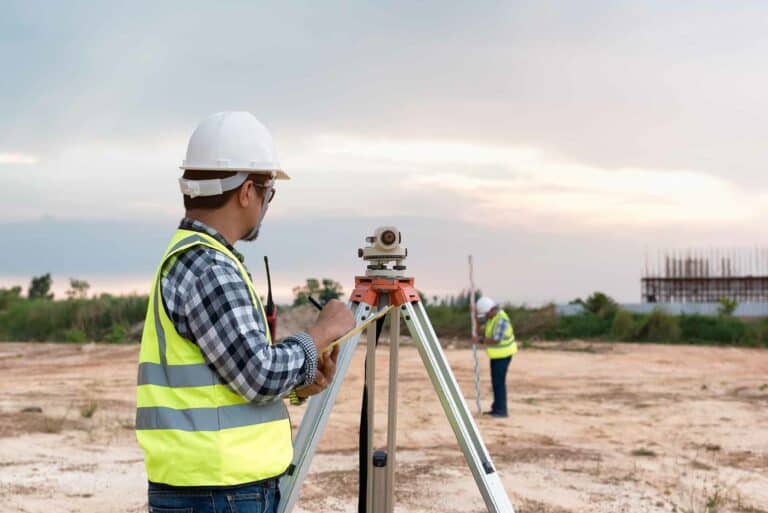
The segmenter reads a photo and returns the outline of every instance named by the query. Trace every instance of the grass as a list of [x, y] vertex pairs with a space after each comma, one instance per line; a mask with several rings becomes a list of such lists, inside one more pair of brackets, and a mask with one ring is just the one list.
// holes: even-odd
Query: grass
[[[703, 462], [697, 455], [687, 462], [690, 467], [676, 467], [677, 485], [672, 500], [673, 511], [681, 513], [723, 513], [732, 511], [742, 513], [768, 513], [762, 509], [756, 508], [751, 504], [752, 500], [741, 495], [738, 486], [746, 478], [732, 475], [730, 479], [724, 480], [720, 473], [721, 467], [715, 458], [710, 462]], [[719, 446], [704, 446], [707, 451], [711, 451], [710, 447], [717, 451], [721, 450]], [[678, 461], [676, 466], [684, 462]]]
[[653, 451], [644, 447], [640, 447], [631, 451], [631, 455], [639, 457], [655, 457], [658, 455]]
[[80, 414], [82, 418], [88, 418], [88, 419], [92, 418], [98, 408], [98, 404], [95, 400], [90, 400], [80, 407]]
[[717, 513], [720, 509], [723, 504], [724, 500], [724, 496], [719, 488], [715, 488], [714, 492], [706, 498], [705, 503], [705, 507], [704, 511], [707, 513]]

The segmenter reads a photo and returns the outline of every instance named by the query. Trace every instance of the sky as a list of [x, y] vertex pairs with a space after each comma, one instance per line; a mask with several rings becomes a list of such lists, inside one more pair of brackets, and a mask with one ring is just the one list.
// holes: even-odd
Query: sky
[[408, 269], [427, 296], [450, 294], [468, 286], [467, 254], [474, 254], [478, 286], [496, 299], [530, 304], [567, 301], [599, 289], [626, 303], [640, 301], [640, 277], [645, 261], [665, 249], [764, 247], [767, 184], [768, 68], [768, 5], [764, 2], [626, 2], [622, 1], [449, 3], [441, 2], [129, 2], [131, 3], [0, 1], [0, 242], [0, 286], [27, 285], [29, 277], [51, 271], [59, 296], [71, 277], [89, 280], [95, 291], [146, 293], [162, 252], [183, 212], [177, 181], [188, 137], [198, 122], [212, 112], [250, 110], [272, 131], [283, 167], [294, 179], [281, 183], [258, 242], [238, 244], [258, 283], [263, 282], [262, 255], [269, 255], [278, 299], [290, 300], [291, 288], [310, 276], [336, 278], [348, 291], [363, 267], [355, 252], [378, 225], [398, 225], [409, 248]]

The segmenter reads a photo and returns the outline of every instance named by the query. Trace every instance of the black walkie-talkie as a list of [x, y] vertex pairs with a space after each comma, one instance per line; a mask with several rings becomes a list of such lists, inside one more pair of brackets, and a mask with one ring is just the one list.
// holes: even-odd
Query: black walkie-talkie
[[267, 302], [265, 306], [265, 311], [268, 325], [273, 343], [276, 341], [277, 317], [277, 308], [273, 301], [271, 279], [269, 265], [267, 256], [264, 256], [265, 267], [268, 287], [267, 298]]

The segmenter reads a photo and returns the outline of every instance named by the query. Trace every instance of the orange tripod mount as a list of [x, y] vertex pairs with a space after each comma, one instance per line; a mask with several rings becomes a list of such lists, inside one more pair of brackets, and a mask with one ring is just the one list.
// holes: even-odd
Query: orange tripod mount
[[355, 288], [350, 297], [350, 302], [355, 303], [364, 303], [369, 305], [373, 308], [377, 307], [380, 303], [380, 299], [385, 295], [388, 299], [388, 303], [394, 307], [399, 307], [406, 303], [412, 303], [420, 300], [420, 296], [414, 287], [414, 278], [396, 277], [395, 278], [372, 276], [357, 276], [355, 279]]

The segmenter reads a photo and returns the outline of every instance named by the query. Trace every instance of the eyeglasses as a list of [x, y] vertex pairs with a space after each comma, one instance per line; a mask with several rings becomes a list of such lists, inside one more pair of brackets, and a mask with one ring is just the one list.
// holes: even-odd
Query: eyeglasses
[[276, 190], [272, 184], [259, 184], [252, 182], [253, 186], [257, 188], [261, 188], [266, 190], [265, 195], [268, 195], [267, 203], [271, 203], [275, 196]]

